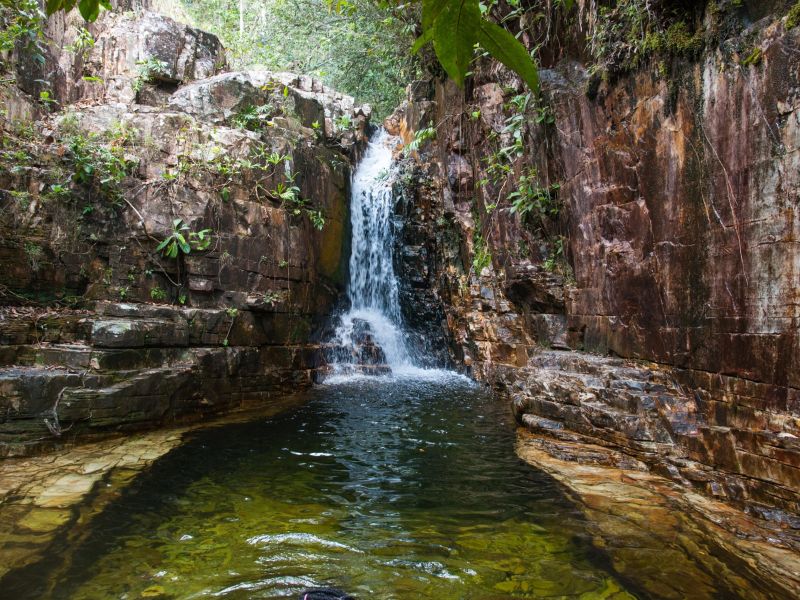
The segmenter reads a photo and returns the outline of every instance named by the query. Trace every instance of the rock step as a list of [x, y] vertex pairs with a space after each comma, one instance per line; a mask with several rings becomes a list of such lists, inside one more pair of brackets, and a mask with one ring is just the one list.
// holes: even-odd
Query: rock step
[[7, 346], [0, 349], [0, 366], [59, 367], [82, 371], [111, 371], [148, 369], [161, 365], [169, 365], [185, 360], [189, 348], [126, 348], [110, 349], [98, 348], [85, 344], [41, 344], [35, 345]]
[[[58, 407], [58, 418], [66, 422], [87, 421], [90, 428], [104, 428], [112, 425], [118, 428], [132, 428], [142, 424], [163, 421], [173, 408], [172, 398], [179, 389], [190, 382], [192, 366], [187, 365], [180, 367], [165, 367], [146, 370], [104, 387], [97, 388], [83, 387], [69, 389], [65, 391]], [[136, 407], [135, 412], [130, 409], [131, 405]]]
[[48, 434], [49, 430], [45, 420], [49, 420], [53, 413], [53, 409], [59, 405], [68, 391], [75, 388], [96, 389], [111, 385], [123, 377], [126, 373], [88, 373], [62, 367], [23, 366], [0, 368], [0, 396], [3, 400], [0, 424], [14, 423], [14, 428], [3, 427], [0, 431], [0, 442], [4, 441], [7, 436], [15, 438], [28, 433], [37, 432]]
[[547, 351], [533, 356], [529, 365], [530, 373], [523, 386], [516, 386], [514, 397], [515, 410], [522, 424], [536, 430], [543, 429], [535, 419], [522, 419], [529, 414], [562, 424], [565, 428], [617, 443], [621, 440], [646, 448], [652, 444], [672, 444], [676, 436], [689, 437], [700, 435], [692, 412], [686, 409], [693, 403], [666, 374], [620, 359], [567, 352]]

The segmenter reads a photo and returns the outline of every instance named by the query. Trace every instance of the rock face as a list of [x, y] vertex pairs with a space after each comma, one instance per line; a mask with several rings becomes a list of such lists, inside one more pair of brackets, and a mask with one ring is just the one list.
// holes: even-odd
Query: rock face
[[[408, 101], [386, 124], [408, 142], [416, 130], [438, 123], [436, 140], [421, 149], [417, 167], [442, 186], [418, 189], [417, 208], [424, 214], [427, 264], [433, 267], [426, 284], [446, 315], [455, 356], [480, 377], [513, 394], [519, 423], [537, 431], [571, 431], [592, 442], [621, 449], [669, 477], [781, 523], [783, 533], [798, 530], [800, 480], [800, 347], [798, 213], [800, 122], [800, 72], [792, 56], [800, 49], [800, 28], [787, 28], [782, 5], [745, 2], [735, 17], [747, 23], [690, 58], [675, 58], [659, 72], [655, 63], [599, 83], [590, 77], [585, 56], [566, 47], [544, 52], [543, 89], [547, 104], [534, 106], [514, 76], [496, 65], [480, 65], [466, 91], [438, 81], [411, 86]], [[584, 351], [657, 363], [657, 367], [631, 367], [618, 359], [597, 361], [545, 349]], [[531, 202], [527, 212], [514, 205], [522, 196]], [[710, 4], [703, 23], [713, 22], [715, 8]]]
[[[723, 595], [757, 598], [795, 598], [800, 590], [797, 566], [800, 561], [795, 550], [775, 545], [775, 532], [762, 520], [745, 514], [717, 500], [690, 493], [662, 478], [647, 472], [641, 464], [607, 447], [574, 443], [565, 432], [556, 440], [550, 435], [524, 433], [518, 437], [517, 452], [522, 459], [553, 476], [568, 489], [580, 510], [584, 513], [593, 538], [607, 555], [617, 571], [622, 574], [649, 575], [641, 595], [661, 598], [714, 597], [720, 594], [717, 584], [727, 576], [736, 582]], [[756, 584], [750, 586], [745, 578], [751, 578]], [[687, 576], [691, 573], [702, 573], [699, 577]]]
[[[267, 402], [280, 391], [309, 385], [319, 364], [317, 335], [347, 282], [349, 169], [365, 141], [370, 110], [306, 77], [265, 71], [220, 73], [226, 62], [217, 38], [146, 10], [148, 5], [134, 2], [129, 11], [106, 14], [91, 27], [96, 43], [84, 52], [65, 52], [45, 58], [54, 67], [50, 88], [59, 102], [56, 112], [46, 110], [27, 95], [42, 83], [18, 74], [19, 87], [5, 87], [2, 97], [9, 108], [0, 124], [9, 137], [0, 167], [0, 302], [0, 428], [0, 455], [34, 452], [90, 434], [150, 427], [180, 419], [195, 418]], [[61, 14], [47, 25], [53, 48], [63, 48], [76, 37], [77, 24]], [[24, 120], [37, 116], [40, 120], [26, 130]]]

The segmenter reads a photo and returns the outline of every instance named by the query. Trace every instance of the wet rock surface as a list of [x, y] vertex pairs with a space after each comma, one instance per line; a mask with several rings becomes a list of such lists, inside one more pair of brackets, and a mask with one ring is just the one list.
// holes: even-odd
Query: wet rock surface
[[438, 367], [453, 365], [449, 350], [452, 341], [439, 292], [438, 280], [444, 264], [438, 250], [442, 247], [441, 229], [433, 216], [442, 208], [429, 202], [434, 198], [408, 183], [411, 179], [417, 182], [429, 180], [429, 174], [420, 171], [412, 161], [400, 165], [399, 175], [393, 187], [395, 206], [393, 223], [395, 231], [393, 253], [398, 284], [398, 292], [403, 322], [406, 332], [406, 342], [414, 355], [427, 366]]
[[[318, 362], [316, 346], [307, 343], [307, 330], [280, 313], [243, 311], [234, 317], [225, 309], [197, 309], [135, 304], [98, 303], [94, 310], [65, 316], [77, 320], [74, 336], [58, 329], [59, 313], [50, 314], [49, 341], [41, 341], [34, 325], [29, 338], [17, 332], [13, 345], [3, 347], [1, 368], [2, 412], [0, 434], [3, 456], [29, 454], [71, 443], [75, 439], [194, 420], [277, 401], [284, 391], [310, 385]], [[18, 329], [22, 319], [18, 317], [8, 323]]]
[[715, 423], [719, 410], [709, 398], [722, 396], [732, 380], [705, 379], [714, 385], [704, 388], [696, 373], [623, 360], [589, 356], [571, 352], [538, 352], [525, 369], [515, 371], [500, 369], [496, 375], [499, 381], [507, 381], [515, 415], [520, 425], [538, 434], [548, 434], [558, 439], [586, 442], [620, 450], [651, 470], [699, 492], [728, 502], [772, 522], [773, 536], [796, 548], [800, 547], [800, 526], [796, 474], [800, 448], [795, 437], [782, 431], [786, 427], [777, 416], [757, 430], [731, 423], [724, 427]]
[[[646, 574], [643, 595], [664, 598], [710, 597], [718, 595], [715, 586], [722, 580], [730, 582], [731, 588], [725, 592], [733, 597], [762, 598], [793, 598], [800, 592], [800, 563], [796, 549], [776, 542], [774, 530], [764, 526], [764, 522], [704, 495], [688, 493], [684, 487], [647, 471], [627, 455], [605, 447], [564, 438], [554, 440], [550, 435], [522, 432], [518, 435], [517, 452], [522, 459], [553, 476], [565, 486], [586, 516], [596, 544], [608, 555], [615, 570], [621, 577]], [[756, 587], [746, 580], [761, 582]]]

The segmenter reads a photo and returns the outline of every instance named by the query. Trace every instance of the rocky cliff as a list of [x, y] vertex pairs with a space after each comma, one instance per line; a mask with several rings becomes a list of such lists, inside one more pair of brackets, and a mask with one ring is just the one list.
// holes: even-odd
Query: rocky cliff
[[[595, 3], [580, 3], [573, 13], [545, 18], [547, 33], [519, 16], [508, 21], [531, 47], [540, 33], [543, 89], [540, 100], [526, 91], [512, 73], [484, 59], [464, 91], [438, 79], [411, 85], [407, 102], [386, 124], [409, 145], [425, 128], [435, 127], [436, 140], [424, 144], [411, 168], [423, 172], [423, 184], [415, 187], [410, 227], [424, 240], [419, 284], [445, 314], [454, 359], [511, 396], [519, 424], [546, 435], [622, 449], [647, 468], [772, 520], [775, 535], [791, 540], [800, 526], [800, 380], [798, 211], [800, 122], [800, 32], [789, 3], [732, 2], [698, 3], [658, 2], [649, 7], [657, 20], [645, 41], [625, 33], [625, 14], [601, 7], [617, 28], [598, 32]], [[420, 312], [411, 298], [406, 310]], [[592, 54], [592, 42], [606, 49]]]
[[0, 192], [0, 455], [27, 453], [90, 435], [145, 427], [266, 403], [276, 392], [310, 385], [319, 360], [315, 335], [347, 281], [349, 173], [365, 139], [370, 110], [308, 78], [286, 73], [226, 72], [223, 48], [215, 37], [147, 10], [148, 2], [123, 2], [86, 29], [80, 17], [58, 15], [47, 22], [42, 60], [34, 60], [20, 47], [2, 90]]

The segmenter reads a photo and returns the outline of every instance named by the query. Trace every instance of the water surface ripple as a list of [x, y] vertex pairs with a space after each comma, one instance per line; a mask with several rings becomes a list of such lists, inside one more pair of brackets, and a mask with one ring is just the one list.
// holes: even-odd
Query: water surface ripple
[[363, 378], [316, 388], [305, 405], [283, 416], [200, 431], [125, 488], [120, 497], [92, 520], [83, 534], [64, 536], [49, 559], [6, 580], [4, 593], [16, 598], [93, 599], [118, 598], [294, 598], [306, 586], [330, 585], [345, 589], [360, 599], [493, 599], [517, 597], [558, 598], [626, 598], [633, 597], [604, 565], [603, 555], [593, 548], [582, 519], [550, 478], [522, 463], [514, 453], [513, 421], [507, 407], [461, 377], [441, 375], [424, 380]]

